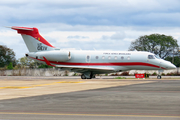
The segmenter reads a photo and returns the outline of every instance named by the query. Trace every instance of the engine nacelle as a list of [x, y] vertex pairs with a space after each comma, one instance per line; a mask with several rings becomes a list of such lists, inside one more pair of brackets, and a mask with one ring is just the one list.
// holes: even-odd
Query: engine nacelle
[[44, 51], [36, 53], [36, 59], [43, 59], [44, 56], [48, 61], [67, 61], [71, 59], [71, 56], [70, 51], [65, 51], [61, 50], [63, 51], [59, 50], [57, 51]]

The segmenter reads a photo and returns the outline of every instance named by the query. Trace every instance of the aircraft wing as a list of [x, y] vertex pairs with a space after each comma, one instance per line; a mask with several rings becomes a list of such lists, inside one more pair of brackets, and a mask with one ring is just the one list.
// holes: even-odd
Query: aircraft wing
[[108, 72], [114, 72], [115, 71], [114, 68], [106, 67], [90, 67], [76, 66], [68, 66], [60, 65], [56, 65], [56, 67], [61, 68], [63, 70], [70, 70], [74, 72], [80, 72], [80, 73], [89, 71], [100, 72], [101, 74], [102, 70], [104, 73], [105, 71]]
[[47, 65], [60, 68], [63, 70], [71, 70], [69, 71], [84, 73], [82, 72], [92, 71], [97, 73], [101, 73], [102, 71], [102, 73], [107, 72], [108, 73], [113, 72], [116, 70], [114, 68], [106, 67], [90, 67], [76, 66], [71, 66], [67, 65], [69, 66], [61, 65], [53, 65], [44, 57], [43, 57], [45, 62], [46, 62]]

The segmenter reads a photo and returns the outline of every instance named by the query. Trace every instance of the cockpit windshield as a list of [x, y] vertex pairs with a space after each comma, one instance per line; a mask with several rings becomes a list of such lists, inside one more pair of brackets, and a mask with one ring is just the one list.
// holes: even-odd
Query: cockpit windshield
[[162, 59], [157, 55], [154, 56], [158, 59]]
[[155, 59], [154, 55], [148, 55], [148, 59]]
[[156, 59], [161, 59], [159, 56], [155, 55], [148, 55], [148, 59], [153, 59], [158, 58]]

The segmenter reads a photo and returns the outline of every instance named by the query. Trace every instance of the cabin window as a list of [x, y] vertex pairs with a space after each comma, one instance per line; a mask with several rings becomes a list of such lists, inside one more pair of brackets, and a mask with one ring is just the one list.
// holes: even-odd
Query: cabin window
[[130, 60], [130, 56], [129, 57], [128, 55], [127, 60]]
[[97, 59], [100, 57], [96, 56], [96, 60]]
[[102, 56], [102, 59], [105, 59], [105, 56]]
[[88, 61], [90, 58], [90, 56], [88, 54], [87, 57]]
[[154, 55], [148, 55], [148, 59], [155, 59]]
[[117, 56], [115, 56], [114, 59], [117, 60]]
[[111, 56], [109, 56], [108, 59], [111, 59]]
[[125, 57], [121, 56], [121, 60], [125, 59], [123, 58]]

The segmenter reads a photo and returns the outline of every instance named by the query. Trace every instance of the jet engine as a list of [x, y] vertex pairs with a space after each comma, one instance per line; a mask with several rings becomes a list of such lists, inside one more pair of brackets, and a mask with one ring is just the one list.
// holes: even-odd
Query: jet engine
[[71, 56], [70, 51], [63, 51], [59, 50], [57, 51], [47, 51], [37, 52], [35, 57], [37, 58], [35, 59], [43, 59], [44, 56], [48, 61], [58, 61], [56, 62], [61, 61], [59, 62], [67, 61], [71, 59]]

